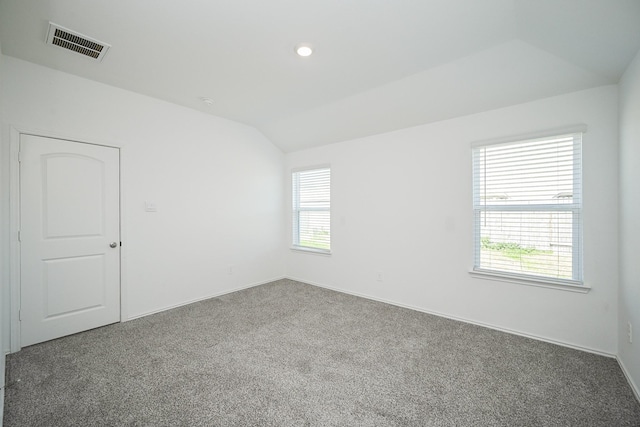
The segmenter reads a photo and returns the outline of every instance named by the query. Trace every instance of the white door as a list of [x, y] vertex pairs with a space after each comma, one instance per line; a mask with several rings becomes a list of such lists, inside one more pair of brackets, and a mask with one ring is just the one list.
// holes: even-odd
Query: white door
[[28, 135], [20, 135], [20, 183], [21, 335], [21, 345], [25, 346], [120, 321], [120, 245], [119, 190], [119, 149]]

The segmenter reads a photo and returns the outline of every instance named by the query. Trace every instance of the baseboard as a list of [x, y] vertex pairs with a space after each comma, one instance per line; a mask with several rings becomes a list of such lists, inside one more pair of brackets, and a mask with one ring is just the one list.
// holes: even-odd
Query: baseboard
[[460, 317], [401, 303], [356, 292], [347, 291], [343, 289], [325, 285], [298, 278], [287, 276], [286, 278], [292, 280], [327, 289], [363, 298], [388, 304], [449, 319], [479, 326], [528, 338], [586, 352], [611, 358], [617, 358], [616, 354], [605, 352], [599, 350], [581, 346], [536, 335], [486, 323]]
[[616, 355], [616, 359], [632, 390], [638, 403], [640, 403], [640, 389], [631, 376], [624, 363], [620, 357]]
[[200, 297], [169, 306], [135, 315], [123, 320], [123, 321], [129, 321], [170, 310], [176, 308], [198, 302], [228, 294], [258, 286], [286, 278], [283, 275], [278, 277], [272, 278], [265, 281], [256, 282], [227, 290], [221, 292]]

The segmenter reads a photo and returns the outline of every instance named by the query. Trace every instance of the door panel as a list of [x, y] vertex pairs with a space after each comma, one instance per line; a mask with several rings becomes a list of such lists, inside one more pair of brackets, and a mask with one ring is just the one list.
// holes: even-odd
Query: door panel
[[58, 237], [69, 238], [91, 236], [98, 236], [104, 234], [104, 193], [105, 177], [104, 164], [91, 157], [63, 155], [56, 154], [42, 157], [43, 177], [43, 187], [44, 233], [44, 238], [54, 238]]
[[[43, 283], [45, 307], [45, 320], [93, 309], [99, 309], [104, 307], [105, 301], [104, 259], [103, 255], [86, 256], [58, 259], [44, 260], [44, 272]], [[73, 298], [68, 297], [73, 294]]]
[[[21, 269], [21, 345], [25, 346], [120, 321], [119, 149], [28, 135], [20, 135]], [[116, 242], [116, 248], [110, 248], [111, 242]]]

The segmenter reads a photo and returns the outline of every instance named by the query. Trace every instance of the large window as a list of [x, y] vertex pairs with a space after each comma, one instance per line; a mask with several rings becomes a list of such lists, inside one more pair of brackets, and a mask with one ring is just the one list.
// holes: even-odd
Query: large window
[[330, 167], [296, 171], [292, 172], [292, 194], [293, 218], [292, 243], [294, 248], [329, 253], [330, 247]]
[[473, 145], [474, 264], [474, 271], [575, 285], [582, 284], [582, 251], [581, 132], [563, 135], [505, 143]]

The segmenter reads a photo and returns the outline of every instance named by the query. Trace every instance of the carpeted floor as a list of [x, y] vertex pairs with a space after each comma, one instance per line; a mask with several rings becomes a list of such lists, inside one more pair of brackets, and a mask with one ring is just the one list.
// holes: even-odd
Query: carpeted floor
[[5, 404], [5, 426], [532, 426], [640, 426], [640, 407], [615, 360], [290, 281], [282, 280], [121, 324], [117, 324], [29, 347], [7, 357], [8, 381]]

